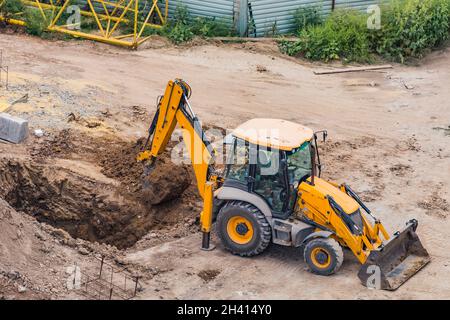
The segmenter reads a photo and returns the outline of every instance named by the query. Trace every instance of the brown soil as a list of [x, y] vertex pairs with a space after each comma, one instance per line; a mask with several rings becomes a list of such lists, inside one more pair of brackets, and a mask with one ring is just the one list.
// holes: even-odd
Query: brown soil
[[76, 251], [69, 248], [65, 250], [59, 242], [62, 238], [56, 238], [49, 233], [50, 229], [43, 224], [39, 224], [31, 217], [17, 212], [4, 201], [0, 199], [0, 299], [47, 299], [65, 292], [64, 286], [65, 282], [65, 265], [68, 265], [70, 260], [69, 256], [76, 257]]
[[[64, 129], [54, 137], [50, 137], [32, 148], [33, 160], [0, 159], [0, 196], [16, 209], [27, 213], [42, 221], [67, 231], [74, 237], [116, 245], [119, 249], [129, 247], [159, 224], [157, 217], [164, 214], [169, 215], [176, 207], [180, 208], [184, 205], [175, 201], [164, 207], [154, 205], [178, 199], [191, 184], [191, 175], [185, 167], [174, 165], [168, 158], [170, 154], [170, 149], [159, 158], [151, 174], [146, 177], [143, 184], [144, 166], [136, 161], [136, 156], [143, 146], [143, 138], [131, 143], [117, 139], [112, 140], [105, 137], [93, 138]], [[178, 223], [175, 217], [172, 223]]]
[[171, 148], [175, 145], [170, 143], [167, 149], [156, 161], [151, 167], [146, 168], [147, 164], [137, 162], [136, 158], [138, 154], [144, 148], [145, 139], [141, 138], [134, 142], [118, 142], [114, 147], [102, 154], [97, 155], [99, 163], [102, 167], [102, 173], [108, 177], [119, 180], [124, 191], [148, 205], [158, 205], [173, 200], [178, 199], [191, 184], [191, 174], [187, 167], [175, 165], [170, 159]]
[[402, 177], [412, 171], [411, 165], [397, 164], [393, 166], [388, 169], [396, 176], [398, 176]]
[[169, 143], [167, 150], [159, 157], [148, 174], [145, 168], [146, 164], [136, 161], [137, 154], [143, 149], [146, 139], [140, 138], [135, 141], [126, 141], [107, 135], [95, 137], [65, 129], [57, 133], [55, 137], [49, 137], [33, 149], [32, 154], [35, 161], [57, 157], [78, 160], [87, 160], [101, 167], [101, 173], [120, 182], [121, 191], [130, 196], [152, 205], [160, 204], [178, 198], [191, 185], [191, 176], [187, 166], [175, 166], [170, 159], [171, 150], [176, 143]]
[[203, 270], [199, 272], [198, 273], [197, 275], [206, 282], [209, 282], [213, 280], [220, 274], [220, 270], [214, 269], [209, 269], [207, 270]]
[[[27, 210], [39, 212], [40, 217], [53, 217], [36, 194], [45, 195], [49, 208], [76, 222], [94, 225], [93, 239], [130, 244], [144, 234], [131, 248], [120, 250], [101, 244], [110, 257], [128, 269], [136, 268], [144, 274], [144, 289], [138, 296], [144, 299], [172, 298], [205, 299], [408, 299], [449, 298], [450, 286], [448, 280], [450, 243], [448, 210], [450, 183], [448, 142], [450, 50], [446, 49], [434, 52], [417, 66], [396, 65], [389, 70], [317, 76], [312, 71], [320, 66], [281, 55], [274, 44], [245, 44], [227, 45], [211, 43], [193, 46], [177, 47], [159, 43], [156, 48], [131, 51], [91, 42], [77, 41], [49, 41], [21, 35], [0, 34], [5, 64], [10, 66], [10, 84], [8, 92], [0, 89], [0, 107], [29, 94], [28, 102], [15, 104], [10, 114], [28, 119], [31, 129], [44, 129], [44, 138], [30, 137], [23, 145], [0, 144], [0, 159], [8, 180], [2, 188], [12, 203]], [[182, 76], [194, 89], [191, 103], [201, 121], [232, 129], [252, 117], [282, 118], [303, 124], [315, 130], [328, 129], [330, 140], [321, 146], [324, 178], [347, 183], [362, 197], [392, 235], [414, 217], [419, 220], [418, 235], [432, 257], [431, 263], [394, 292], [368, 290], [360, 284], [356, 274], [360, 266], [354, 257], [346, 251], [342, 268], [337, 274], [325, 279], [309, 273], [298, 250], [271, 245], [263, 255], [248, 260], [230, 255], [213, 236], [217, 249], [210, 252], [200, 251], [201, 236], [198, 232], [198, 219], [202, 206], [193, 182], [178, 199], [153, 206], [143, 201], [138, 180], [142, 169], [133, 160], [139, 145], [135, 143], [145, 134], [155, 108], [154, 101], [163, 91], [168, 80]], [[72, 257], [88, 265], [88, 259], [97, 251], [95, 243], [72, 238], [59, 229], [47, 230], [48, 224], [37, 222], [32, 216], [11, 209], [12, 218], [0, 220], [0, 272], [18, 271], [31, 290], [19, 294], [20, 279], [7, 284], [7, 297], [24, 298], [36, 290], [40, 297], [68, 297], [67, 292], [61, 289], [65, 281], [65, 269]], [[111, 221], [105, 216], [113, 204], [125, 217], [114, 216], [119, 225], [128, 219], [139, 229], [123, 242], [101, 227], [90, 216], [105, 220], [107, 227]], [[221, 270], [220, 274], [206, 284], [198, 275], [203, 270]], [[65, 177], [78, 194], [59, 193], [61, 178]], [[74, 200], [81, 201], [80, 209], [62, 210], [61, 206], [73, 205]], [[19, 190], [18, 182], [26, 184], [25, 192]], [[136, 214], [142, 206], [146, 211], [138, 218]], [[97, 208], [100, 198], [107, 209]], [[12, 195], [14, 190], [22, 194], [20, 199]], [[21, 239], [16, 234], [22, 222]], [[145, 221], [142, 231], [139, 219]], [[415, 89], [405, 88], [405, 82]], [[48, 221], [56, 226], [58, 221]]]
[[187, 168], [180, 166], [174, 166], [170, 159], [158, 159], [149, 173], [149, 174], [144, 177], [143, 188], [143, 197], [144, 201], [152, 205], [156, 205], [170, 201], [175, 200], [190, 186], [191, 182], [190, 176]]
[[441, 196], [442, 191], [439, 190], [434, 192], [429, 196], [425, 199], [417, 203], [419, 207], [425, 209], [428, 215], [438, 217], [444, 219], [448, 217], [450, 210], [450, 206], [449, 202]]
[[41, 165], [35, 165], [28, 162], [19, 162], [14, 160], [0, 161], [1, 179], [0, 196], [17, 210], [25, 212], [35, 217], [41, 222], [45, 222], [68, 231], [73, 237], [112, 244], [122, 248], [132, 245], [152, 227], [154, 223], [151, 208], [146, 208], [136, 201], [121, 195], [118, 188], [111, 183], [96, 180], [91, 177], [73, 172], [69, 169], [55, 166]]

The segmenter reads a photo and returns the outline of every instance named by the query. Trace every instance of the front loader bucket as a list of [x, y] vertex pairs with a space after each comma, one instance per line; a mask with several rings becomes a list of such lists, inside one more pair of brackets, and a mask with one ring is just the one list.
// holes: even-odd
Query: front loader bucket
[[415, 231], [418, 224], [417, 220], [410, 220], [404, 229], [394, 234], [392, 238], [377, 249], [371, 252], [366, 262], [361, 268], [358, 274], [362, 284], [370, 288], [389, 290], [395, 290], [399, 287], [428, 263], [431, 259], [428, 253], [421, 243]]

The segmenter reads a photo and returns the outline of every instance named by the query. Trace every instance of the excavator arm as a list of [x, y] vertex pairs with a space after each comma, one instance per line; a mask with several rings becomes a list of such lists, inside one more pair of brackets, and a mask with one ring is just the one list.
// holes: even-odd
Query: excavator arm
[[191, 94], [191, 89], [188, 84], [181, 80], [169, 81], [165, 93], [159, 100], [156, 113], [150, 125], [148, 138], [142, 152], [138, 155], [137, 160], [148, 164], [152, 167], [157, 157], [164, 152], [171, 137], [177, 125], [182, 129], [183, 140], [186, 146], [196, 178], [198, 191], [204, 202], [202, 212], [200, 217], [201, 229], [203, 233], [203, 239], [202, 248], [206, 250], [210, 249], [210, 235], [212, 223], [213, 199], [213, 193], [217, 183], [217, 177], [213, 172], [212, 164], [215, 151], [205, 135], [198, 119], [194, 113], [189, 103], [189, 98]]

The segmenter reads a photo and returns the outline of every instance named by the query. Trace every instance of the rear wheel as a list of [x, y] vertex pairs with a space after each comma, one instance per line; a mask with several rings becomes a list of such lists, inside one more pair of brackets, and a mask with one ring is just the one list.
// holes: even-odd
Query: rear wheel
[[259, 254], [265, 250], [269, 244], [271, 239], [271, 229], [265, 217], [259, 209], [249, 203], [238, 201], [231, 201], [224, 205], [218, 214], [216, 227], [218, 235], [225, 248], [234, 254], [242, 256], [253, 256]]
[[331, 238], [317, 238], [319, 239], [314, 239], [307, 243], [304, 250], [304, 259], [308, 266], [311, 272], [321, 275], [330, 275], [338, 271], [342, 264], [343, 260], [343, 252], [341, 247], [337, 241]]

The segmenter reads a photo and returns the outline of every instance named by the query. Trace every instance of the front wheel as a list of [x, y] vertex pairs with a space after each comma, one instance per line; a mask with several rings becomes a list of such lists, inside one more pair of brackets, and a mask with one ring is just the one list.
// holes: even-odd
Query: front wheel
[[304, 259], [309, 268], [311, 272], [321, 275], [327, 276], [333, 274], [339, 270], [342, 264], [343, 260], [343, 252], [341, 247], [337, 241], [331, 238], [319, 238], [309, 241], [306, 245], [304, 251]]
[[234, 254], [242, 256], [254, 256], [264, 251], [270, 243], [271, 237], [271, 228], [264, 215], [261, 211], [254, 206], [248, 203], [239, 201], [232, 201], [225, 204], [221, 209], [218, 215], [216, 226], [218, 235], [225, 248]]

